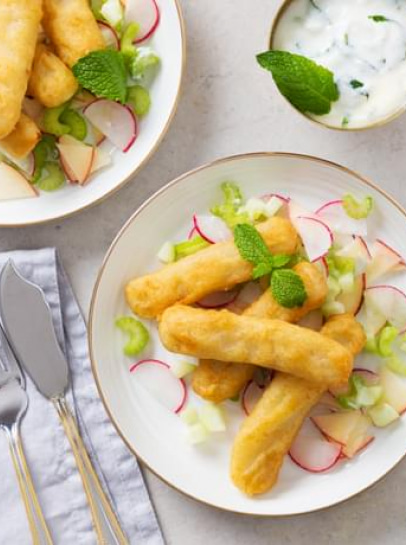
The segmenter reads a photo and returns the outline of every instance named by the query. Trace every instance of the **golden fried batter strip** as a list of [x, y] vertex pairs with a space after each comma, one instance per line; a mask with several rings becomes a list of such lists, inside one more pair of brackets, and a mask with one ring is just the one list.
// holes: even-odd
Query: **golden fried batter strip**
[[68, 101], [76, 92], [78, 88], [78, 83], [72, 72], [48, 47], [43, 44], [38, 44], [36, 50], [30, 78], [28, 84], [28, 94], [34, 97], [43, 105], [48, 108], [56, 107]]
[[167, 309], [162, 315], [159, 327], [161, 341], [168, 350], [201, 358], [254, 364], [288, 373], [318, 383], [330, 386], [345, 384], [349, 377], [353, 358], [349, 351], [336, 342], [319, 333], [279, 320], [272, 320], [234, 314], [226, 310], [218, 311], [202, 310], [180, 305], [176, 305]]
[[[156, 272], [133, 280], [126, 286], [126, 299], [133, 312], [143, 317], [152, 318], [159, 316], [165, 309], [177, 303], [191, 304], [216, 291], [227, 290], [242, 282], [249, 280], [252, 276], [253, 266], [242, 258], [233, 240], [215, 244], [199, 252], [167, 266]], [[261, 224], [257, 228], [271, 252], [275, 253], [293, 254], [296, 250], [298, 242], [298, 236], [292, 224], [286, 219], [275, 217]]]
[[[314, 263], [301, 262], [292, 269], [303, 279], [307, 295], [307, 299], [303, 306], [290, 309], [280, 306], [273, 297], [271, 290], [267, 289], [259, 299], [246, 309], [243, 315], [261, 318], [271, 318], [293, 323], [298, 321], [310, 311], [320, 307], [326, 298], [328, 287], [324, 276]], [[249, 380], [254, 376], [255, 366], [247, 364], [225, 362], [221, 361], [202, 359], [193, 375], [192, 385], [195, 392], [203, 398], [216, 403], [235, 397]]]
[[0, 147], [12, 156], [16, 158], [24, 158], [32, 151], [40, 139], [41, 137], [41, 133], [35, 122], [29, 117], [22, 112], [20, 118], [12, 132], [6, 137], [0, 141]]
[[13, 131], [20, 117], [23, 99], [26, 93], [28, 80], [34, 55], [42, 12], [42, 0], [1, 0], [0, 5], [0, 104], [0, 139], [4, 138]]
[[[277, 373], [250, 415], [243, 422], [235, 439], [231, 456], [231, 477], [235, 485], [246, 494], [253, 495], [264, 493], [273, 487], [276, 481], [285, 456], [288, 452], [309, 411], [318, 401], [325, 390], [325, 387], [282, 373]], [[321, 334], [342, 344], [354, 356], [363, 349], [366, 339], [362, 326], [350, 315], [339, 315], [330, 319], [321, 330]]]
[[53, 44], [58, 55], [63, 62], [71, 67], [82, 57], [93, 51], [105, 48], [105, 43], [103, 37], [91, 10], [89, 4], [88, 0], [43, 0], [44, 4], [44, 14], [43, 25], [46, 33]]

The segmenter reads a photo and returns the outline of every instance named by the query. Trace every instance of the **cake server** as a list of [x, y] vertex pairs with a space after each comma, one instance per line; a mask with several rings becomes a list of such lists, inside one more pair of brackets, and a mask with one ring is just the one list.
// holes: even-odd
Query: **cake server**
[[82, 479], [83, 485], [89, 504], [99, 544], [108, 545], [112, 544], [124, 545], [128, 543], [115, 514], [103, 490], [79, 432], [77, 424], [67, 403], [65, 394], [69, 384], [69, 368], [64, 354], [58, 342], [53, 325], [50, 308], [40, 287], [28, 281], [19, 274], [11, 260], [4, 267], [0, 281], [0, 315], [7, 338], [17, 358], [33, 381], [40, 393], [54, 404], [70, 444]]

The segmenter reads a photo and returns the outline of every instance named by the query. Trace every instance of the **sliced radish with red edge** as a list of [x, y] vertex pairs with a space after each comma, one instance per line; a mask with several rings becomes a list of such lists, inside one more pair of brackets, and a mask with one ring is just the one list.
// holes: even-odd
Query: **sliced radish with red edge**
[[196, 303], [199, 306], [203, 308], [210, 309], [223, 308], [235, 301], [240, 290], [236, 288], [231, 290], [227, 291], [216, 292], [208, 295]]
[[138, 125], [137, 120], [132, 110], [128, 106], [104, 99], [97, 99], [84, 108], [84, 114], [94, 126], [98, 129], [119, 149], [126, 153], [132, 147], [138, 135]]
[[365, 299], [366, 305], [370, 306], [384, 316], [389, 323], [400, 330], [404, 330], [406, 327], [406, 294], [397, 287], [389, 285], [379, 285], [368, 287], [365, 292]]
[[334, 200], [326, 203], [318, 209], [315, 213], [318, 217], [327, 223], [332, 231], [343, 234], [347, 234], [365, 236], [367, 235], [367, 224], [366, 219], [362, 219], [356, 220], [347, 215], [343, 207], [343, 200]]
[[310, 261], [313, 262], [318, 260], [327, 254], [333, 242], [333, 234], [327, 225], [321, 220], [311, 217], [305, 217], [299, 216], [291, 221], [293, 223], [301, 238], [307, 255]]
[[199, 235], [203, 238], [208, 242], [212, 244], [228, 240], [233, 236], [230, 230], [223, 220], [215, 216], [209, 215], [194, 215], [193, 219], [195, 228]]
[[160, 12], [157, 4], [155, 0], [126, 0], [125, 13], [125, 19], [127, 23], [131, 22], [135, 22], [140, 25], [140, 29], [134, 43], [138, 44], [146, 40], [151, 37], [158, 27], [160, 19]]
[[117, 50], [121, 49], [120, 48], [120, 41], [116, 31], [107, 23], [103, 21], [97, 21], [98, 26], [104, 39], [105, 43], [107, 47], [112, 47]]
[[166, 363], [160, 360], [152, 359], [145, 359], [136, 363], [130, 368], [130, 372], [134, 375], [134, 379], [147, 390], [168, 409], [177, 414], [181, 411], [185, 404], [187, 399], [187, 390], [186, 385], [183, 379], [178, 379], [170, 370], [170, 366]]
[[258, 385], [256, 381], [252, 380], [247, 383], [244, 389], [242, 394], [241, 401], [242, 408], [245, 414], [248, 416], [251, 414], [255, 406], [264, 393], [265, 388]]

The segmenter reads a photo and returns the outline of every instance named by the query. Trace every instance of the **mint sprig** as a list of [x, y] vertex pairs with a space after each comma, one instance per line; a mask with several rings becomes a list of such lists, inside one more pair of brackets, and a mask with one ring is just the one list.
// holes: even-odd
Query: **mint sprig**
[[127, 75], [123, 56], [120, 52], [109, 49], [94, 51], [79, 60], [73, 67], [73, 72], [81, 86], [89, 91], [98, 97], [104, 98], [120, 102], [125, 103], [127, 96]]
[[271, 273], [276, 268], [283, 267], [289, 263], [291, 256], [283, 255], [272, 255], [258, 231], [252, 225], [246, 224], [238, 224], [234, 230], [234, 242], [242, 258], [254, 265], [253, 274], [253, 280]]
[[263, 68], [270, 71], [279, 90], [299, 111], [311, 113], [318, 115], [324, 115], [330, 112], [332, 103], [338, 100], [339, 96], [338, 88], [334, 80], [334, 74], [328, 69], [303, 56], [283, 51], [272, 50], [257, 55], [257, 61]]
[[282, 306], [286, 308], [302, 307], [307, 298], [307, 293], [302, 278], [294, 271], [290, 269], [281, 269], [273, 272], [271, 279], [271, 288], [274, 299]]
[[382, 15], [370, 15], [372, 16], [368, 16], [368, 20], [369, 19], [375, 22], [388, 22], [389, 20], [389, 19]]

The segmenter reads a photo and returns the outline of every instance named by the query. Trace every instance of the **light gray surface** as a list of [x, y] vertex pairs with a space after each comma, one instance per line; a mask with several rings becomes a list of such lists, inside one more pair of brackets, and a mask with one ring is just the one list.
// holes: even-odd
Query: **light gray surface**
[[[178, 113], [165, 140], [151, 161], [134, 182], [97, 207], [56, 225], [14, 230], [0, 230], [0, 250], [57, 245], [83, 308], [87, 313], [93, 284], [103, 256], [116, 232], [135, 209], [157, 189], [178, 175], [201, 164], [229, 154], [263, 150], [292, 151], [315, 155], [338, 162], [356, 170], [373, 180], [406, 206], [406, 192], [401, 188], [406, 182], [406, 116], [385, 127], [370, 131], [351, 134], [334, 132], [314, 125], [293, 112], [275, 90], [270, 76], [257, 67], [254, 55], [266, 48], [271, 18], [278, 4], [275, 0], [182, 0], [188, 35], [188, 64]], [[380, 544], [403, 545], [406, 531], [406, 461], [373, 489], [342, 505], [322, 513], [283, 520], [259, 520], [218, 512], [186, 498], [166, 486], [153, 476], [147, 475], [151, 492], [169, 545], [239, 544], [305, 545]]]

